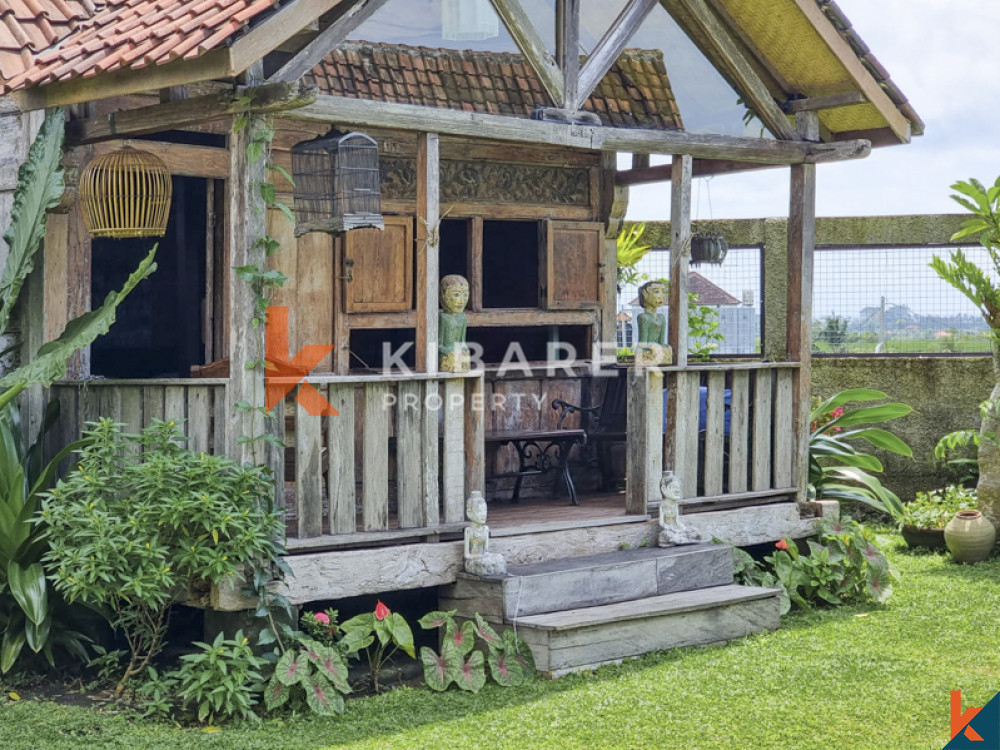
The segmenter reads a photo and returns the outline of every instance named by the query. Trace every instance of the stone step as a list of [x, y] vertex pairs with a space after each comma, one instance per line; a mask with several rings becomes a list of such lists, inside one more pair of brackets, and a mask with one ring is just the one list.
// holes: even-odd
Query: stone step
[[591, 669], [654, 651], [680, 647], [724, 642], [766, 630], [776, 630], [780, 624], [779, 590], [729, 584], [603, 605], [521, 617], [516, 620], [516, 630], [531, 647], [537, 670], [550, 677]]
[[575, 558], [568, 558], [521, 566], [512, 566], [502, 585], [505, 620], [510, 621], [525, 616], [609, 604], [676, 592], [732, 583], [732, 550], [723, 545], [701, 544], [668, 548], [640, 548]]

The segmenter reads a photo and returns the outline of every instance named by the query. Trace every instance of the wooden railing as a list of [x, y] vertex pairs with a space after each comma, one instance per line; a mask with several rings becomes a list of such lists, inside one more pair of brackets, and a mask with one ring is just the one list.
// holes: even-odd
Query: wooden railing
[[60, 381], [51, 386], [48, 397], [60, 402], [60, 420], [47, 437], [46, 450], [51, 456], [68, 443], [78, 439], [87, 422], [105, 418], [123, 423], [127, 432], [137, 433], [155, 418], [185, 422], [183, 430], [188, 436], [187, 446], [193, 450], [225, 455], [227, 448], [227, 420], [226, 379], [177, 379], [131, 380], [95, 379], [87, 381]]
[[794, 392], [800, 369], [799, 363], [751, 363], [694, 365], [683, 368], [652, 368], [632, 370], [629, 374], [629, 452], [627, 504], [631, 512], [644, 512], [649, 502], [659, 502], [659, 479], [662, 469], [672, 469], [680, 479], [685, 504], [692, 508], [758, 502], [798, 492]]
[[338, 412], [338, 416], [312, 416], [297, 402], [294, 408], [294, 474], [285, 480], [294, 480], [294, 497], [289, 504], [296, 518], [295, 535], [300, 539], [329, 536], [366, 534], [374, 540], [382, 532], [427, 529], [464, 522], [464, 500], [473, 489], [484, 490], [484, 443], [483, 378], [481, 373], [439, 375], [312, 377], [307, 378]]

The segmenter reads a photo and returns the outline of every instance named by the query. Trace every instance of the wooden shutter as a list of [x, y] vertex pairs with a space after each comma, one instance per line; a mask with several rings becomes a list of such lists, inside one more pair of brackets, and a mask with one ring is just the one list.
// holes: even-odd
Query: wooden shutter
[[384, 216], [385, 230], [369, 228], [351, 230], [345, 234], [344, 283], [345, 312], [394, 312], [411, 310], [413, 305], [413, 263], [414, 255], [413, 220], [408, 217]]
[[604, 226], [599, 223], [549, 220], [545, 223], [546, 239], [546, 255], [544, 263], [546, 296], [545, 301], [548, 309], [586, 309], [599, 307], [601, 300], [600, 285]]

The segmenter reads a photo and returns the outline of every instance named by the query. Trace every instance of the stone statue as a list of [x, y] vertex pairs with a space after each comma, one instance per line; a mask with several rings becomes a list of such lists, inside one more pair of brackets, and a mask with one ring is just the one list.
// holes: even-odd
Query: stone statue
[[659, 508], [659, 523], [661, 530], [658, 540], [658, 546], [666, 547], [697, 543], [703, 541], [702, 535], [696, 530], [683, 523], [680, 519], [678, 511], [678, 504], [681, 498], [682, 490], [680, 481], [673, 471], [666, 470], [662, 474], [660, 484], [661, 501]]
[[469, 371], [471, 366], [470, 350], [466, 344], [467, 318], [464, 311], [469, 299], [469, 283], [462, 275], [450, 274], [440, 280], [440, 300], [442, 309], [439, 315], [439, 371], [452, 373]]
[[489, 552], [489, 528], [486, 524], [487, 514], [486, 501], [480, 491], [473, 491], [466, 503], [466, 515], [471, 524], [464, 532], [464, 563], [466, 572], [478, 576], [495, 577], [505, 575], [507, 570], [505, 559], [501, 554]]
[[661, 281], [649, 281], [639, 288], [640, 303], [644, 311], [637, 316], [638, 330], [638, 341], [635, 347], [635, 364], [643, 366], [671, 365], [673, 357], [672, 349], [666, 342], [666, 317], [656, 311], [667, 302], [668, 292], [666, 284]]

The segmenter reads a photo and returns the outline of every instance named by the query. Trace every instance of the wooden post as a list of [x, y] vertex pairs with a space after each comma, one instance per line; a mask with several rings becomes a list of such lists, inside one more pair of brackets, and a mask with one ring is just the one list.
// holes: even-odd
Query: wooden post
[[[793, 399], [794, 469], [799, 503], [806, 503], [806, 490], [808, 482], [808, 457], [811, 366], [812, 288], [815, 236], [816, 164], [799, 164], [791, 167], [790, 206], [788, 228], [788, 315], [787, 360], [802, 363], [796, 374]], [[817, 111], [796, 113], [796, 123], [799, 136], [804, 141], [819, 141], [819, 120]]]
[[422, 133], [418, 138], [417, 167], [417, 289], [416, 365], [418, 371], [437, 373], [438, 367], [439, 255], [439, 136], [433, 133]]
[[664, 393], [662, 372], [651, 368], [631, 367], [628, 374], [627, 393], [627, 455], [626, 514], [645, 515], [650, 501], [659, 502], [659, 481], [663, 466], [662, 439], [661, 431]]
[[[243, 402], [256, 406], [264, 405], [264, 373], [262, 367], [247, 369], [247, 363], [263, 361], [264, 355], [264, 326], [254, 327], [250, 321], [257, 314], [254, 291], [235, 273], [230, 273], [230, 376], [227, 394], [229, 415], [229, 433], [227, 441], [231, 456], [240, 463], [254, 462], [268, 465], [276, 474], [276, 502], [283, 505], [283, 449], [264, 441], [238, 443], [240, 436], [252, 437], [267, 432], [284, 440], [283, 405], [276, 406], [268, 417], [262, 419], [259, 413], [235, 408], [237, 404]], [[266, 232], [266, 210], [258, 186], [269, 179], [266, 165], [267, 157], [263, 153], [253, 162], [248, 161], [247, 148], [259, 130], [256, 121], [251, 121], [244, 129], [230, 135], [229, 213], [228, 222], [230, 233], [228, 266], [232, 268], [248, 265], [266, 266], [265, 248], [259, 242]]]
[[579, 30], [580, 20], [580, 0], [556, 0], [556, 36], [557, 62], [563, 73], [563, 107], [571, 110], [576, 108], [580, 74]]
[[477, 490], [485, 494], [485, 429], [486, 409], [484, 387], [484, 376], [480, 373], [477, 377], [465, 379], [465, 415], [464, 438], [465, 464], [465, 491], [466, 496]]

